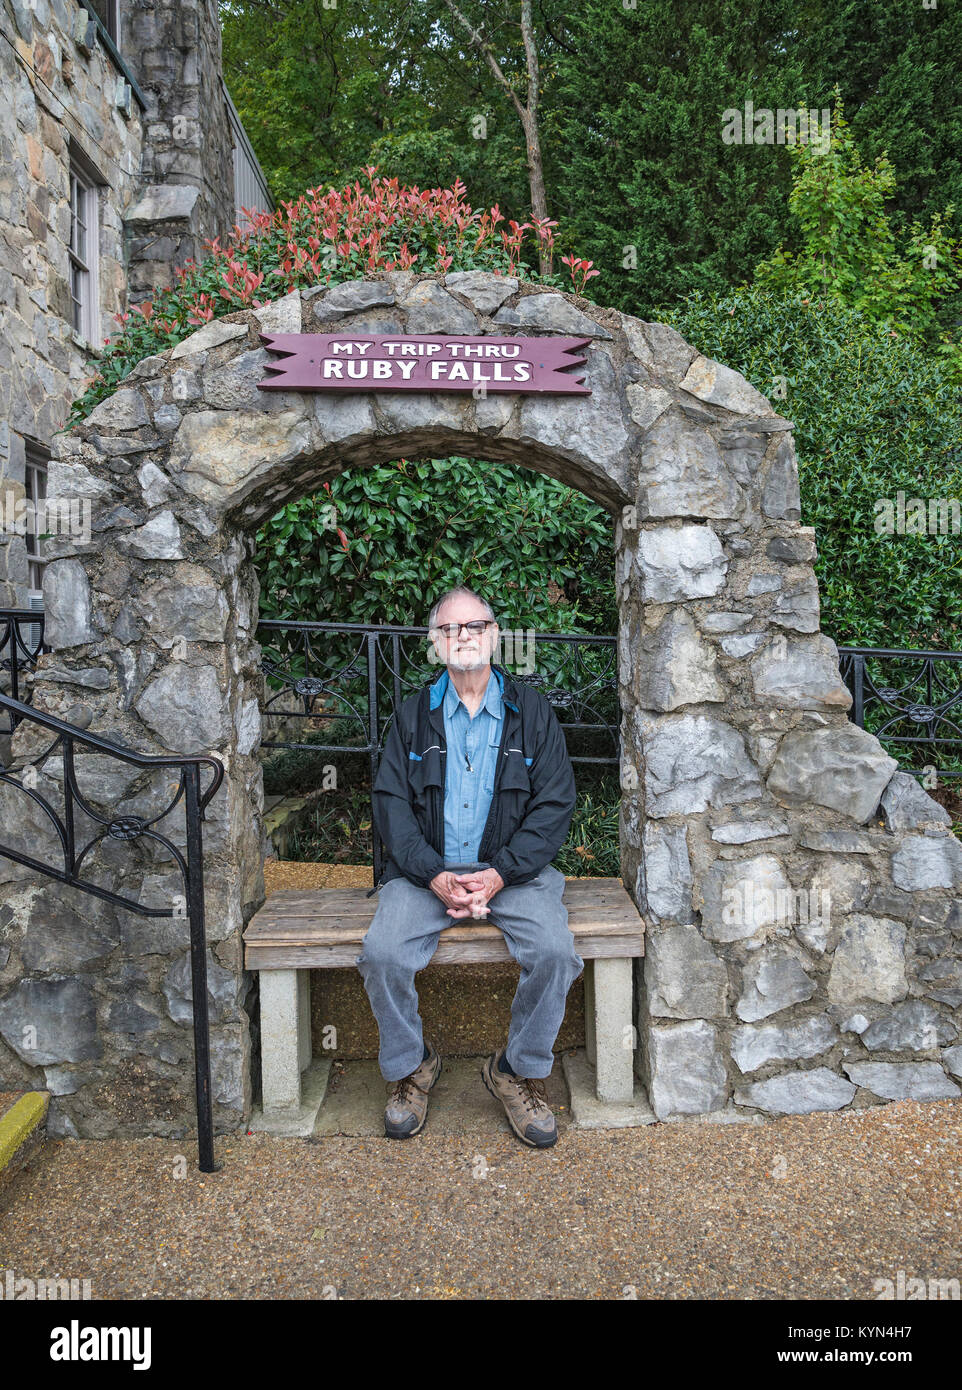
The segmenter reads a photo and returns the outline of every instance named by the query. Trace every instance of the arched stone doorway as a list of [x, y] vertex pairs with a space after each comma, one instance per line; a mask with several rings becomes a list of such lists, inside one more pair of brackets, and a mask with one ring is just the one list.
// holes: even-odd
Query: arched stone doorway
[[[205, 843], [215, 1121], [232, 1129], [250, 1114], [250, 979], [242, 969], [242, 929], [263, 900], [257, 582], [251, 562], [254, 531], [287, 500], [313, 492], [339, 471], [405, 456], [461, 454], [540, 470], [578, 488], [609, 510], [615, 522], [623, 770], [620, 836], [623, 880], [649, 924], [647, 955], [639, 972], [637, 1068], [659, 1118], [718, 1113], [747, 1116], [875, 1103], [893, 1095], [955, 1096], [952, 1011], [962, 1000], [915, 947], [922, 934], [949, 939], [958, 922], [962, 856], [941, 811], [867, 734], [850, 723], [834, 645], [820, 634], [813, 534], [801, 527], [791, 427], [740, 375], [702, 357], [670, 329], [527, 284], [475, 272], [431, 277], [401, 272], [291, 294], [265, 308], [214, 321], [172, 350], [140, 363], [114, 395], [60, 440], [50, 495], [93, 500], [91, 541], [58, 540], [44, 580], [50, 652], [34, 683], [35, 706], [145, 752], [214, 753], [226, 764], [225, 783], [206, 812]], [[188, 961], [182, 923], [106, 921], [103, 909], [0, 860], [8, 887], [10, 957], [0, 976], [0, 1030], [8, 1046], [24, 1011], [23, 981], [73, 980], [90, 1044], [39, 1070], [17, 1051], [25, 1076], [54, 1090], [53, 1127], [72, 1134], [177, 1133], [192, 1123]], [[332, 331], [508, 335], [583, 334], [589, 397], [264, 391], [263, 332]], [[137, 847], [145, 891], [159, 901], [181, 885], [147, 844]], [[78, 954], [24, 950], [25, 943], [72, 920]], [[4, 796], [2, 842], [41, 832]], [[115, 768], [101, 770], [114, 804], [132, 806], [131, 787]], [[130, 872], [130, 859], [104, 855], [101, 881]], [[28, 758], [30, 731], [21, 725], [13, 749]]]

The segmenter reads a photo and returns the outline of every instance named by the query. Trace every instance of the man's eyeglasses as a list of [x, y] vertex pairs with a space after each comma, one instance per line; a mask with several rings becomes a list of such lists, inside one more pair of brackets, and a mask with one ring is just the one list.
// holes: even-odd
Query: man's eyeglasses
[[437, 626], [434, 630], [442, 634], [449, 639], [459, 636], [462, 629], [466, 629], [472, 636], [479, 636], [484, 633], [488, 626], [494, 625], [492, 620], [479, 620], [465, 623], [449, 623]]

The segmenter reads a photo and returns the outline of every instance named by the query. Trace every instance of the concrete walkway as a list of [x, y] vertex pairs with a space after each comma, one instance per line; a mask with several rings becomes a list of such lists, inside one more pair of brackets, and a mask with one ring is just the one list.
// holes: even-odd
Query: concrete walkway
[[962, 1278], [962, 1101], [893, 1103], [855, 1112], [789, 1117], [758, 1126], [682, 1121], [614, 1131], [564, 1130], [554, 1149], [527, 1151], [509, 1132], [432, 1133], [431, 1125], [414, 1141], [327, 1136], [299, 1140], [240, 1134], [216, 1138], [216, 1155], [226, 1166], [214, 1175], [197, 1172], [195, 1143], [154, 1140], [51, 1140], [0, 1196], [0, 1270], [34, 1278], [88, 1278], [92, 1298], [493, 1299], [876, 1299], [877, 1280]]

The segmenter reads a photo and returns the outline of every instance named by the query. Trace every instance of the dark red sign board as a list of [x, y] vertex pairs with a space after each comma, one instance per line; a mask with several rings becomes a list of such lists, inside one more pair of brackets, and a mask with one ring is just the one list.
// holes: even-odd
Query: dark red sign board
[[358, 391], [391, 390], [592, 394], [583, 383], [584, 372], [569, 374], [584, 364], [585, 357], [572, 355], [588, 345], [590, 338], [564, 337], [514, 338], [339, 333], [335, 334], [260, 334], [268, 350], [283, 356], [266, 367], [272, 375], [258, 384], [261, 389]]

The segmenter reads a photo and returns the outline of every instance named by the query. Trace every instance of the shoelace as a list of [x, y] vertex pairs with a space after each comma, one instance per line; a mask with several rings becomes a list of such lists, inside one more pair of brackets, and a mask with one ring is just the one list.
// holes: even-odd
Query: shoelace
[[409, 1090], [415, 1090], [426, 1091], [414, 1079], [413, 1073], [395, 1083], [389, 1099], [390, 1104], [403, 1105], [408, 1098]]
[[535, 1111], [542, 1107], [548, 1108], [546, 1101], [545, 1083], [542, 1079], [534, 1078], [517, 1078], [518, 1087], [521, 1092], [525, 1107]]

